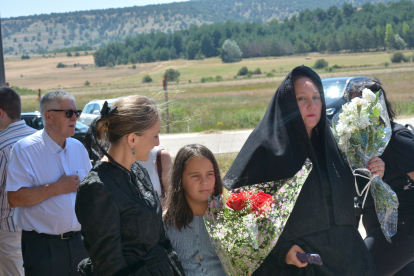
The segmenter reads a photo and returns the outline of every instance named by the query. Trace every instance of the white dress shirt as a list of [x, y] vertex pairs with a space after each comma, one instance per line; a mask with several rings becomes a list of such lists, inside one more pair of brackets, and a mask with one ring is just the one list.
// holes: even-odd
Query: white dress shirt
[[[91, 169], [91, 164], [86, 150], [80, 142], [71, 138], [67, 138], [64, 150], [55, 142], [51, 138], [44, 129], [17, 142], [13, 148], [11, 153], [7, 176], [6, 191], [17, 191], [23, 187], [32, 188], [54, 183], [64, 174], [69, 175], [78, 175], [81, 181]], [[76, 192], [66, 194], [62, 194], [51, 197], [38, 204], [27, 207], [19, 207], [15, 209], [14, 220], [17, 225], [24, 230], [29, 231], [35, 230], [36, 232], [57, 235], [71, 231], [78, 231], [82, 228], [77, 219], [74, 209], [76, 197]]]

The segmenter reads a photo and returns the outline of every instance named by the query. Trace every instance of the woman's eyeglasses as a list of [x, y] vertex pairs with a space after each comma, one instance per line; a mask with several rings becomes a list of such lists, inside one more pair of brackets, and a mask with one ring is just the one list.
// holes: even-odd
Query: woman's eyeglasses
[[82, 112], [82, 110], [73, 110], [70, 109], [66, 110], [48, 110], [48, 112], [52, 111], [59, 112], [66, 112], [66, 114], [65, 114], [67, 118], [71, 118], [75, 113], [76, 118], [79, 118]]

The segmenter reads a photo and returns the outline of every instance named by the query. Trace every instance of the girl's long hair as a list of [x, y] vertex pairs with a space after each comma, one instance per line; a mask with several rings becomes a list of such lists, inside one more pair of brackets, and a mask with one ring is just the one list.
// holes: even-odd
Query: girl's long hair
[[205, 146], [198, 144], [190, 144], [181, 148], [177, 154], [173, 165], [170, 189], [168, 193], [168, 208], [164, 218], [164, 224], [168, 229], [171, 225], [180, 231], [182, 228], [189, 227], [189, 223], [193, 220], [193, 213], [185, 198], [183, 183], [183, 173], [188, 162], [193, 158], [198, 156], [206, 158], [212, 162], [215, 175], [214, 197], [222, 193], [222, 182], [218, 165], [213, 153]]

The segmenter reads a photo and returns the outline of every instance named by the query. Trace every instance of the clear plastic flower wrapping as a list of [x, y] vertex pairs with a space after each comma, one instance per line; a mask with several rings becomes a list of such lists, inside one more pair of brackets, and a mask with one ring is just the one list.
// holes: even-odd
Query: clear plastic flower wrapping
[[[392, 134], [391, 126], [385, 102], [381, 91], [377, 92], [375, 102], [368, 101], [372, 97], [370, 89], [366, 92], [364, 88], [363, 97], [365, 97], [364, 92], [368, 93], [367, 99], [368, 105], [364, 106], [365, 104], [364, 99], [357, 98], [343, 105], [341, 110], [332, 118], [333, 128], [332, 130], [341, 151], [353, 171], [354, 175], [369, 179], [368, 185], [360, 193], [356, 184], [356, 188], [359, 196], [368, 192], [368, 186], [375, 203], [375, 209], [383, 232], [387, 240], [391, 243], [391, 237], [396, 234], [398, 218], [398, 199], [396, 194], [389, 185], [384, 182], [378, 175], [374, 175], [366, 168], [370, 160], [375, 157], [381, 156], [387, 146]], [[364, 205], [366, 197], [366, 193], [364, 196]]]

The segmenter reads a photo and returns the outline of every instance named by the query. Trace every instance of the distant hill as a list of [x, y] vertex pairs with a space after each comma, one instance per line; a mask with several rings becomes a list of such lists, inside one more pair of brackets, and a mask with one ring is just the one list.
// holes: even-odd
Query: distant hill
[[54, 13], [47, 15], [39, 15], [9, 18], [2, 19], [2, 29], [4, 53], [10, 55], [17, 55], [35, 53], [44, 53], [51, 50], [73, 47], [81, 45], [93, 47], [104, 47], [108, 42], [123, 41], [126, 36], [131, 35], [144, 34], [159, 31], [172, 34], [175, 30], [187, 29], [192, 25], [199, 25], [217, 23], [223, 23], [228, 20], [236, 22], [256, 21], [266, 23], [273, 19], [282, 20], [307, 9], [313, 10], [320, 8], [325, 10], [331, 6], [340, 6], [344, 3], [351, 3], [355, 6], [359, 7], [368, 2], [373, 4], [393, 2], [397, 0], [357, 0], [353, 1], [345, 0], [263, 0], [259, 1], [239, 0], [195, 0], [193, 1], [137, 7], [137, 6], [124, 8], [63, 13]]

